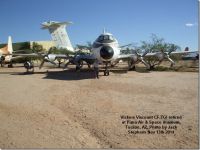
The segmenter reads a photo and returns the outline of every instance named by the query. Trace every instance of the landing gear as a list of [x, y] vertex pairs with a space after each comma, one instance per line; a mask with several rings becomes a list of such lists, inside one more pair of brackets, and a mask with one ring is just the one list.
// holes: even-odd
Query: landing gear
[[91, 68], [91, 65], [88, 63], [87, 62], [88, 68]]
[[57, 67], [60, 68], [62, 63], [60, 59], [58, 62], [59, 66]]
[[83, 66], [83, 61], [81, 59], [79, 62], [78, 60], [79, 66], [79, 68], [82, 68]]
[[9, 65], [8, 63], [8, 68], [13, 68], [13, 64], [11, 62]]
[[80, 69], [80, 66], [76, 66], [76, 70], [77, 72], [80, 71], [81, 67]]
[[131, 71], [135, 71], [136, 69], [135, 65], [135, 61], [132, 59], [131, 58], [128, 62], [128, 70]]
[[109, 70], [104, 70], [104, 76], [109, 76]]
[[104, 72], [104, 76], [109, 76], [108, 63], [106, 63]]
[[135, 65], [130, 67], [129, 66], [129, 71], [135, 71], [136, 69]]
[[2, 56], [0, 58], [1, 67], [5, 66], [4, 65], [5, 58], [6, 57]]
[[4, 67], [4, 64], [1, 60], [1, 67]]
[[24, 63], [24, 67], [26, 68], [26, 72], [29, 73], [33, 73], [34, 71], [34, 67], [33, 62], [28, 61]]
[[63, 63], [67, 60], [61, 58], [57, 58], [58, 64], [58, 68], [60, 68], [62, 63]]

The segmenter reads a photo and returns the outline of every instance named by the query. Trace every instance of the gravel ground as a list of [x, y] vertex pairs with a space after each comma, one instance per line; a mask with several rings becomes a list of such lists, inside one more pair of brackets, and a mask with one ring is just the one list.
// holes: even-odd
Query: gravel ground
[[[126, 73], [120, 72], [111, 73], [110, 76], [105, 77], [101, 71], [100, 75], [100, 79], [94, 79], [94, 72], [86, 70], [77, 73], [73, 70], [51, 69], [47, 72], [45, 68], [41, 70], [36, 69], [36, 74], [23, 74], [24, 68], [17, 67], [15, 68], [0, 68], [0, 148], [198, 148], [198, 73], [192, 72], [136, 72], [134, 71]], [[147, 116], [164, 115], [168, 116], [173, 115], [181, 116], [181, 125], [179, 125], [174, 134], [128, 134], [127, 130], [120, 117], [123, 115], [128, 115], [132, 116], [139, 115]]]

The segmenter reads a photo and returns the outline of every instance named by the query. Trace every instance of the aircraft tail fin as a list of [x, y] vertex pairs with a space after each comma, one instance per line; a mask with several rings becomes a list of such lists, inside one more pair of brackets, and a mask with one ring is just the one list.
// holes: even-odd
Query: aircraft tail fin
[[1, 53], [7, 55], [8, 54], [12, 54], [13, 53], [12, 40], [10, 35], [8, 38], [8, 42], [6, 46], [0, 49]]
[[8, 38], [8, 42], [7, 49], [9, 53], [10, 54], [14, 53], [13, 52], [12, 39], [10, 35]]
[[12, 58], [12, 55], [9, 55], [13, 53], [12, 40], [10, 35], [8, 38], [8, 42], [6, 46], [2, 48], [0, 48], [0, 53], [4, 55], [5, 55], [5, 60], [3, 61], [7, 62], [11, 62]]
[[62, 22], [48, 21], [50, 22], [46, 22], [42, 23], [42, 29], [48, 29], [52, 37], [53, 41], [55, 41], [56, 44], [58, 48], [65, 48], [70, 51], [74, 52], [74, 48], [72, 46], [71, 42], [67, 33], [66, 28], [69, 25], [73, 23], [69, 22]]

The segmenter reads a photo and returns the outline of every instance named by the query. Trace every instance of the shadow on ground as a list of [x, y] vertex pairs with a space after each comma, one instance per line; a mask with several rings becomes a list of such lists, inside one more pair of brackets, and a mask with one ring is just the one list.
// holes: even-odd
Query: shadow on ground
[[[78, 80], [91, 79], [95, 79], [95, 74], [93, 70], [91, 69], [82, 69], [81, 71], [77, 71], [73, 69], [64, 70], [60, 69], [62, 70], [55, 71], [55, 70], [35, 72], [34, 73], [30, 72], [6, 72], [9, 73], [11, 75], [20, 75], [29, 76], [35, 74], [43, 74], [46, 75], [42, 78], [45, 79], [63, 80]], [[114, 74], [126, 74], [128, 72], [127, 69], [111, 69], [110, 72]], [[142, 69], [140, 70], [136, 69], [136, 72], [144, 73], [148, 73], [148, 71]], [[104, 74], [102, 69], [100, 69], [99, 77], [100, 75], [100, 78]]]
[[37, 74], [43, 74], [46, 76], [42, 78], [44, 79], [48, 79], [61, 80], [77, 80], [90, 79], [94, 78], [95, 80], [95, 75], [93, 70], [83, 70], [79, 71], [71, 70], [60, 70], [58, 71], [51, 71], [37, 72], [31, 73], [33, 72], [26, 72], [10, 73], [10, 75], [22, 75], [27, 76]]
[[[89, 69], [82, 69], [81, 71], [69, 70], [60, 71], [52, 72], [46, 72], [46, 76], [42, 79], [48, 79], [65, 80], [78, 80], [91, 79], [95, 79], [95, 74], [93, 70]], [[110, 72], [114, 73], [115, 74], [120, 74], [127, 73], [127, 70], [111, 70]], [[99, 77], [103, 76], [103, 70], [100, 70]]]
[[[7, 72], [3, 74], [6, 74], [15, 75], [30, 76], [36, 74], [43, 74], [46, 76], [42, 78], [44, 79], [48, 79], [61, 80], [78, 80], [91, 79], [95, 79], [95, 74], [93, 70], [91, 69], [82, 69], [81, 71], [77, 71], [73, 69], [63, 70], [62, 69], [57, 71], [52, 70], [46, 71], [38, 71], [40, 72], [35, 71], [34, 73], [30, 72]], [[113, 74], [123, 74], [127, 73], [127, 70], [121, 69], [110, 70]], [[101, 69], [99, 74], [100, 78], [104, 74], [102, 69]]]
[[63, 80], [78, 80], [91, 79], [95, 79], [95, 76], [94, 71], [90, 70], [86, 70], [78, 71], [78, 72], [74, 70], [61, 70], [63, 71], [47, 72], [46, 71], [46, 76], [42, 79], [48, 79]]

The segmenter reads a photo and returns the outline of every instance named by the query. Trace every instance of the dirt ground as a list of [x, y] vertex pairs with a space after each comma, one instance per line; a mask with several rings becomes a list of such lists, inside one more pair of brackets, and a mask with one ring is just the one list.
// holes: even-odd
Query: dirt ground
[[[198, 73], [192, 72], [139, 72], [135, 71], [127, 72], [114, 72], [105, 77], [101, 71], [100, 75], [100, 79], [94, 79], [94, 72], [86, 70], [77, 73], [73, 70], [51, 69], [47, 72], [47, 67], [40, 70], [36, 68], [36, 74], [24, 74], [25, 69], [20, 67], [14, 68], [0, 68], [0, 148], [198, 148]], [[121, 115], [182, 115], [181, 125], [178, 128], [175, 134], [164, 135], [128, 134], [127, 130], [122, 123]]]

